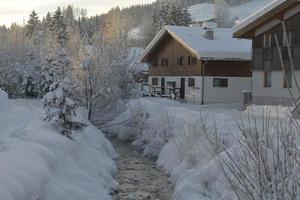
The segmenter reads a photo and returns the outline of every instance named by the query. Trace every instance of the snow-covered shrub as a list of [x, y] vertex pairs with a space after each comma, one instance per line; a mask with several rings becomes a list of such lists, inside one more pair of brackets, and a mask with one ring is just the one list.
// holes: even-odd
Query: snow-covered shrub
[[157, 116], [159, 117], [151, 116], [148, 117], [143, 130], [140, 133], [136, 139], [133, 143], [133, 144], [138, 146], [144, 149], [144, 154], [148, 156], [154, 157], [158, 156], [163, 146], [163, 145], [167, 143], [171, 137], [172, 128], [171, 125], [170, 118], [167, 113], [162, 115]]
[[159, 154], [164, 144], [165, 144], [170, 140], [173, 129], [171, 118], [167, 113], [162, 110], [155, 111], [154, 113], [152, 109], [150, 113], [148, 110], [148, 105], [143, 103], [139, 100], [131, 100], [127, 105], [127, 110], [111, 123], [108, 128], [105, 128], [106, 132], [117, 137], [122, 140], [126, 140], [132, 142], [132, 144], [144, 150], [144, 154], [148, 156], [154, 157], [158, 157]]
[[120, 126], [116, 127], [112, 127], [112, 129], [110, 129], [110, 132], [117, 133], [117, 137], [122, 140], [133, 141], [137, 139], [139, 135], [143, 132], [146, 122], [147, 115], [147, 111], [145, 106], [139, 103], [135, 104], [130, 104], [128, 109], [126, 113], [123, 114], [117, 121], [117, 123], [120, 123]]
[[[240, 136], [235, 141], [236, 145], [228, 149], [223, 149], [223, 152], [216, 155], [216, 160], [220, 169], [230, 185], [235, 194], [235, 199], [242, 200], [271, 200], [275, 199], [282, 200], [295, 200], [300, 198], [299, 189], [299, 183], [300, 177], [299, 172], [300, 168], [299, 157], [299, 149], [297, 143], [297, 137], [299, 137], [299, 123], [288, 117], [285, 119], [271, 119], [269, 111], [263, 110], [263, 116], [258, 118], [250, 114], [247, 119], [238, 121]], [[217, 147], [215, 147], [218, 152]]]
[[0, 89], [0, 108], [1, 112], [4, 112], [4, 110], [9, 110], [9, 105], [8, 94], [4, 92], [4, 91]]
[[50, 87], [50, 91], [44, 96], [43, 101], [44, 106], [46, 109], [46, 113], [45, 120], [50, 122], [64, 135], [71, 138], [72, 130], [81, 129], [85, 125], [77, 118], [76, 111], [77, 107], [75, 102], [70, 98], [70, 83], [68, 79], [64, 79], [63, 81], [53, 83]]

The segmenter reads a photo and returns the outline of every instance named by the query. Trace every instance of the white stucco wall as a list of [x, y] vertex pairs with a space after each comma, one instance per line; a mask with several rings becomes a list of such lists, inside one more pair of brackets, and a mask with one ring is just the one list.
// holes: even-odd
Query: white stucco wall
[[[251, 77], [205, 77], [205, 80], [204, 103], [242, 103], [243, 97], [243, 90], [251, 90]], [[228, 88], [213, 87], [213, 78], [227, 78], [228, 80]]]
[[[273, 71], [272, 74], [272, 87], [269, 87], [265, 88], [264, 85], [264, 72], [262, 71], [254, 71], [253, 74], [253, 103], [256, 104], [274, 104], [291, 105], [292, 102], [290, 94], [288, 89], [284, 87], [284, 79], [283, 72], [279, 71]], [[299, 92], [297, 92], [296, 88], [296, 84], [293, 78], [292, 87], [292, 91], [293, 95], [297, 98], [299, 97]], [[300, 71], [297, 71], [296, 74], [299, 85], [300, 83]]]
[[[251, 77], [213, 77], [205, 76], [204, 79], [204, 103], [242, 103], [242, 90], [251, 90]], [[200, 104], [201, 100], [202, 90], [201, 92], [202, 84], [202, 76], [193, 76], [191, 77], [185, 77], [185, 99], [187, 102]], [[213, 78], [228, 78], [228, 88], [213, 87]], [[180, 82], [181, 77], [164, 77], [167, 85], [167, 81], [176, 81], [176, 88], [180, 88], [181, 83]], [[188, 87], [188, 78], [195, 78], [195, 87]], [[151, 86], [153, 76], [149, 76], [149, 83]], [[160, 87], [160, 81], [162, 77], [157, 77], [159, 78], [158, 83], [159, 83], [157, 87]]]

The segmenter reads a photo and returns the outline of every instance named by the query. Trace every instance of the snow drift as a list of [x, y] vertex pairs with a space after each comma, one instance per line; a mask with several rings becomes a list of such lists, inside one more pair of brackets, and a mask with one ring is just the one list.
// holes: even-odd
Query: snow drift
[[113, 159], [116, 155], [110, 143], [104, 136], [102, 132], [90, 124], [83, 130], [75, 132], [73, 141], [63, 136], [42, 121], [43, 109], [38, 101], [24, 100], [8, 100], [6, 94], [0, 90], [0, 177], [0, 199], [11, 200], [38, 200], [36, 199], [51, 200], [79, 199], [94, 200], [98, 199], [105, 200], [110, 200], [111, 198], [109, 194], [111, 190], [117, 187], [117, 183], [111, 176], [117, 171]]
[[[207, 135], [202, 132], [206, 129], [213, 132], [215, 127], [220, 130], [219, 136], [220, 146], [229, 151], [236, 151], [235, 146], [235, 140], [239, 135], [240, 131], [237, 125], [237, 120], [243, 118], [247, 119], [248, 114], [251, 113], [257, 118], [261, 118], [263, 106], [253, 106], [245, 111], [238, 111], [239, 105], [235, 104], [218, 104], [202, 106], [189, 104], [181, 104], [177, 102], [164, 99], [146, 99], [132, 100], [128, 105], [128, 110], [121, 115], [115, 122], [118, 126], [109, 127], [109, 131], [122, 139], [131, 140], [136, 145], [143, 149], [145, 155], [159, 158], [156, 163], [160, 166], [170, 175], [170, 179], [175, 185], [174, 199], [179, 200], [232, 200], [236, 199], [235, 195], [219, 167], [214, 156], [212, 147], [208, 140], [212, 135]], [[270, 107], [270, 118], [284, 117], [288, 111], [288, 107]], [[200, 125], [205, 123], [205, 128]]]

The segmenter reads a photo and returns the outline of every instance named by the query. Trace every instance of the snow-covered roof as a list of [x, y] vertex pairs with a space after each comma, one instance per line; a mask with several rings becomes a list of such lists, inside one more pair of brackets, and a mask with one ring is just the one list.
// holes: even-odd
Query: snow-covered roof
[[276, 8], [289, 1], [290, 0], [275, 0], [270, 3], [266, 5], [266, 6], [249, 16], [233, 27], [233, 29], [235, 34], [235, 36], [237, 32], [242, 30], [243, 29], [248, 28], [246, 27], [253, 23], [262, 18], [268, 13], [275, 9]]
[[145, 50], [142, 56], [142, 60], [145, 60], [146, 58], [159, 43], [163, 39], [166, 34], [170, 34], [173, 38], [181, 44], [192, 53], [199, 59], [206, 59], [223, 60], [234, 59], [251, 60], [251, 41], [248, 40], [232, 38], [233, 30], [231, 29], [218, 28], [214, 29], [214, 39], [212, 40], [205, 38], [205, 34], [206, 30], [201, 27], [193, 27], [171, 26], [165, 26], [151, 42]]
[[135, 71], [148, 71], [148, 64], [142, 63], [139, 62], [140, 57], [145, 49], [138, 47], [132, 47], [128, 49], [128, 53], [126, 58], [126, 62], [127, 64], [128, 70]]

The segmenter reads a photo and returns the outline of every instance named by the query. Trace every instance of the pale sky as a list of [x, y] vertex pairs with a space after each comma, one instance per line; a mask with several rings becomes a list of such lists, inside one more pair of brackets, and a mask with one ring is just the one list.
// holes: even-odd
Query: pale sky
[[63, 7], [71, 4], [75, 7], [79, 7], [82, 8], [87, 9], [89, 15], [100, 14], [107, 11], [113, 7], [119, 6], [120, 7], [125, 7], [136, 4], [149, 3], [156, 1], [154, 0], [0, 0], [0, 25], [4, 24], [9, 25], [13, 22], [16, 22], [22, 24], [25, 19], [26, 21], [30, 13], [33, 9], [37, 11], [40, 16], [42, 16], [49, 11], [53, 13], [58, 6]]

